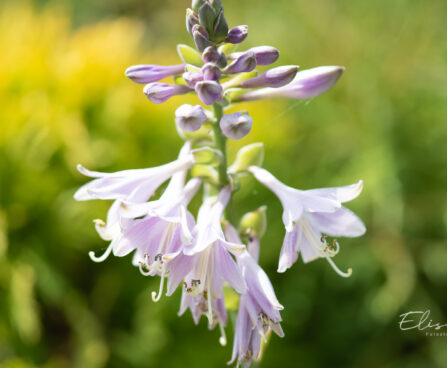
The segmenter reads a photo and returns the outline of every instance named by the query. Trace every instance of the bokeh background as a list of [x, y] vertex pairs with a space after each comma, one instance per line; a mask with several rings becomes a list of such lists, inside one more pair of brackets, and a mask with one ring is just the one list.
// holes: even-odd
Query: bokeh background
[[[248, 24], [251, 30], [244, 47], [267, 44], [281, 49], [280, 64], [297, 64], [304, 68], [328, 64], [346, 66], [346, 72], [333, 91], [310, 101], [278, 100], [245, 105], [255, 119], [251, 135], [230, 146], [230, 156], [247, 143], [263, 141], [266, 148], [265, 166], [289, 185], [305, 189], [349, 184], [363, 178], [365, 185], [363, 194], [348, 206], [363, 218], [369, 230], [363, 238], [341, 240], [342, 249], [336, 260], [341, 268], [354, 267], [351, 279], [340, 279], [322, 259], [304, 266], [300, 261], [284, 275], [275, 272], [283, 235], [280, 204], [270, 192], [252, 180], [246, 180], [236, 199], [237, 216], [267, 203], [269, 229], [262, 243], [260, 262], [273, 281], [279, 299], [283, 304], [285, 338], [272, 337], [260, 367], [412, 367], [416, 368], [447, 367], [447, 337], [427, 337], [419, 331], [399, 331], [399, 315], [408, 311], [430, 309], [434, 320], [447, 323], [447, 2], [443, 0], [295, 0], [224, 0], [229, 25]], [[141, 276], [128, 259], [111, 258], [98, 265], [88, 260], [88, 250], [100, 251], [108, 245], [98, 238], [91, 220], [105, 217], [108, 204], [96, 202], [75, 203], [71, 195], [86, 179], [75, 171], [77, 162], [93, 169], [109, 171], [158, 165], [174, 159], [181, 144], [173, 123], [173, 112], [184, 100], [179, 96], [160, 106], [147, 102], [140, 88], [122, 75], [127, 66], [142, 63], [176, 64], [176, 43], [192, 43], [184, 28], [184, 13], [188, 0], [89, 0], [39, 1], [3, 0], [0, 5], [0, 367], [196, 367], [224, 367], [231, 354], [231, 341], [225, 349], [218, 344], [218, 331], [208, 331], [205, 320], [195, 327], [189, 313], [177, 318], [180, 292], [153, 304], [149, 292], [158, 287], [157, 280]]]

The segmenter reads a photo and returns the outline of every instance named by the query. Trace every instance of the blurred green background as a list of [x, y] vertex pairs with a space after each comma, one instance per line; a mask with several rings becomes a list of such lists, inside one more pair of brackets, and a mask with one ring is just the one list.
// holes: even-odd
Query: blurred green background
[[[279, 299], [283, 304], [285, 338], [272, 337], [260, 367], [273, 367], [447, 367], [447, 337], [426, 337], [423, 332], [398, 330], [399, 315], [408, 311], [431, 309], [433, 320], [447, 323], [447, 2], [443, 0], [376, 0], [250, 1], [224, 0], [229, 25], [248, 24], [251, 30], [244, 47], [267, 44], [281, 49], [280, 64], [299, 64], [302, 69], [319, 65], [345, 65], [347, 70], [333, 91], [310, 101], [276, 100], [245, 105], [255, 119], [251, 135], [230, 146], [230, 156], [247, 143], [264, 141], [266, 149], [265, 167], [288, 184], [302, 189], [350, 184], [362, 178], [366, 184], [362, 195], [348, 206], [363, 218], [369, 231], [360, 239], [341, 239], [341, 251], [336, 260], [342, 270], [350, 266], [355, 270], [351, 279], [340, 279], [323, 259], [304, 266], [301, 261], [283, 275], [275, 272], [283, 235], [280, 204], [268, 190], [248, 179], [235, 200], [238, 215], [267, 203], [269, 228], [261, 246], [261, 264], [273, 281]], [[0, 367], [224, 367], [231, 354], [231, 340], [225, 349], [218, 344], [218, 331], [208, 332], [205, 320], [195, 327], [189, 313], [177, 318], [180, 292], [153, 304], [149, 292], [158, 287], [157, 279], [143, 278], [127, 259], [110, 258], [100, 265], [90, 262], [87, 251], [100, 251], [108, 245], [97, 237], [91, 219], [105, 217], [108, 203], [92, 202], [76, 203], [71, 195], [86, 180], [75, 170], [77, 162], [93, 169], [109, 171], [158, 165], [174, 159], [181, 144], [173, 123], [174, 109], [185, 100], [180, 97], [158, 106], [147, 102], [140, 88], [122, 75], [127, 66], [142, 63], [176, 64], [176, 43], [192, 43], [184, 28], [184, 12], [190, 1], [114, 0], [19, 1], [2, 0], [0, 8]]]

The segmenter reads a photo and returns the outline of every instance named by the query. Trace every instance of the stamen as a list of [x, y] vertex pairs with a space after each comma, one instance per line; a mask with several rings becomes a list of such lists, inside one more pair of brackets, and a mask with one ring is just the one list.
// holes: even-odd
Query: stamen
[[219, 324], [221, 335], [219, 339], [219, 343], [223, 346], [226, 346], [227, 342], [226, 335], [224, 327], [220, 322]]
[[352, 268], [350, 268], [345, 272], [341, 271], [338, 267], [329, 256], [324, 257], [326, 258], [326, 259], [329, 263], [336, 273], [342, 277], [347, 278], [351, 276], [352, 274]]
[[102, 262], [107, 259], [110, 254], [112, 250], [112, 248], [111, 244], [110, 244], [104, 253], [100, 256], [99, 257], [95, 256], [95, 255], [94, 251], [91, 251], [88, 253], [91, 260], [98, 263]]
[[211, 285], [210, 278], [208, 278], [207, 287], [207, 293], [208, 311], [208, 320], [210, 325], [214, 324], [213, 323], [212, 303], [211, 300]]
[[163, 291], [165, 275], [165, 270], [163, 266], [163, 272], [162, 270], [160, 285], [158, 295], [157, 294], [154, 290], [152, 293], [152, 299], [154, 302], [158, 302], [160, 299]]
[[142, 262], [139, 262], [139, 269], [140, 273], [144, 276], [150, 276], [151, 274], [151, 272], [150, 271], [146, 271], [143, 269], [148, 267], [148, 265]]

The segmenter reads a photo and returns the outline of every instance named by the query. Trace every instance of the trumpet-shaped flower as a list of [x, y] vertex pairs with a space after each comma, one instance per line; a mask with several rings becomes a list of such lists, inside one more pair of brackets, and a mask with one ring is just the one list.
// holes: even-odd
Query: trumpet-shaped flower
[[170, 163], [157, 167], [142, 169], [126, 170], [113, 173], [105, 173], [87, 170], [82, 166], [78, 164], [78, 170], [85, 175], [95, 179], [81, 187], [75, 194], [74, 198], [79, 201], [98, 199], [108, 200], [115, 199], [132, 202], [143, 202], [148, 200], [163, 182], [164, 182], [177, 172], [186, 170], [192, 167], [194, 163], [194, 156], [191, 152], [189, 142], [182, 149], [178, 159]]
[[277, 195], [283, 206], [283, 220], [286, 230], [286, 234], [280, 256], [278, 272], [284, 272], [296, 262], [299, 251], [302, 255], [305, 264], [319, 257], [325, 258], [340, 276], [347, 277], [351, 275], [352, 271], [342, 272], [335, 264], [331, 258], [339, 252], [339, 245], [337, 241], [328, 242], [325, 235], [355, 237], [363, 235], [366, 230], [364, 224], [354, 213], [342, 206], [342, 203], [350, 201], [359, 195], [363, 185], [362, 181], [352, 185], [341, 187], [307, 190], [300, 190], [292, 188], [282, 183], [266, 170], [252, 166], [249, 170], [254, 174], [255, 178]]
[[[284, 336], [280, 323], [282, 319], [279, 311], [283, 310], [283, 306], [278, 301], [274, 292], [273, 287], [267, 275], [258, 264], [256, 259], [246, 250], [237, 257], [237, 261], [242, 273], [247, 286], [247, 292], [241, 296], [238, 315], [236, 323], [231, 364], [236, 358], [239, 364], [243, 362], [247, 368], [252, 359], [256, 359], [259, 354], [261, 343], [261, 338], [266, 340], [266, 334], [272, 330], [280, 337]], [[239, 238], [236, 231], [230, 224], [226, 224], [225, 230], [225, 234], [230, 241], [237, 242]], [[255, 251], [257, 257], [258, 250]]]
[[239, 269], [231, 254], [238, 255], [246, 247], [239, 242], [237, 243], [231, 242], [226, 239], [221, 226], [221, 219], [226, 205], [230, 197], [230, 192], [229, 188], [223, 188], [214, 204], [210, 199], [204, 202], [199, 211], [197, 220], [197, 224], [193, 235], [195, 239], [193, 243], [184, 247], [183, 256], [179, 255], [179, 260], [186, 257], [189, 257], [184, 261], [193, 263], [191, 270], [184, 279], [185, 292], [194, 297], [202, 296], [208, 301], [207, 314], [209, 321], [209, 325], [213, 325], [213, 311], [212, 300], [222, 298], [223, 286], [225, 280], [239, 293], [244, 294], [246, 289], [245, 282]]
[[262, 99], [281, 98], [305, 99], [315, 97], [324, 93], [331, 89], [342, 75], [344, 68], [337, 66], [323, 66], [298, 72], [292, 82], [280, 88], [263, 88], [246, 93], [239, 97], [239, 101], [253, 101]]

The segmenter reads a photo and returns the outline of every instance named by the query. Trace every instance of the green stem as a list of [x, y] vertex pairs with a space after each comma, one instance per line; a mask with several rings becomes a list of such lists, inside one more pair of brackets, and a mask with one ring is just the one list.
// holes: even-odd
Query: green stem
[[217, 104], [213, 104], [213, 111], [216, 121], [213, 125], [213, 129], [215, 142], [215, 147], [222, 153], [223, 157], [222, 162], [219, 166], [219, 171], [218, 169], [219, 177], [219, 181], [222, 186], [229, 184], [227, 173], [227, 164], [226, 141], [226, 137], [222, 133], [220, 127], [220, 121], [223, 115], [223, 110], [221, 106]]
[[[223, 115], [223, 110], [221, 105], [215, 103], [213, 106], [213, 111], [216, 121], [213, 125], [214, 138], [215, 142], [215, 148], [221, 152], [223, 156], [222, 161], [218, 169], [219, 178], [219, 182], [222, 187], [230, 184], [227, 172], [227, 161], [226, 138], [220, 128], [220, 121]], [[234, 224], [234, 220], [232, 200], [231, 201], [231, 197], [226, 209], [226, 217], [230, 222]]]

